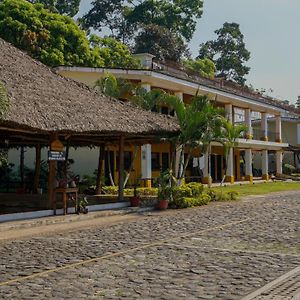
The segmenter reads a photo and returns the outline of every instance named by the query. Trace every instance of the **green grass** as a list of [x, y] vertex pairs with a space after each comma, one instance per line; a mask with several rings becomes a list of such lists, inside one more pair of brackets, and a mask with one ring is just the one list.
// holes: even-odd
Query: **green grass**
[[[256, 183], [252, 184], [236, 185], [230, 185], [224, 186], [222, 187], [224, 191], [229, 190], [238, 192], [240, 196], [254, 195], [258, 195], [267, 194], [273, 192], [285, 191], [296, 190], [300, 190], [300, 182], [267, 182], [265, 183]], [[213, 187], [214, 190], [219, 190], [222, 188], [220, 187]]]

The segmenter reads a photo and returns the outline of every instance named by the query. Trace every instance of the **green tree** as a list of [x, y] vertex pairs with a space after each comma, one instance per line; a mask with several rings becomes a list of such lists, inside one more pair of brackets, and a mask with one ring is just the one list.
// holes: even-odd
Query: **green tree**
[[210, 78], [214, 78], [216, 70], [216, 67], [213, 61], [208, 58], [203, 58], [205, 59], [194, 59], [196, 60], [190, 59], [183, 61], [183, 64], [189, 69], [195, 72], [199, 73], [199, 75], [205, 77]]
[[52, 67], [61, 65], [74, 66], [137, 68], [140, 66], [139, 62], [132, 56], [127, 46], [118, 41], [111, 38], [100, 38], [94, 35], [92, 35], [89, 41], [84, 31], [80, 29], [76, 23], [72, 18], [55, 13], [50, 12], [46, 9], [40, 3], [32, 4], [24, 0], [3, 0], [0, 4], [0, 36], [17, 47], [25, 51], [34, 58]]
[[[91, 35], [90, 39], [90, 43], [92, 48], [92, 55], [96, 60], [100, 58], [104, 61], [98, 63], [106, 67], [117, 68], [141, 68], [140, 61], [133, 57], [129, 49], [126, 45], [119, 41], [111, 37], [103, 38], [95, 35]], [[97, 61], [95, 63], [97, 66]]]
[[0, 37], [8, 41], [17, 47], [26, 51], [33, 57], [50, 66], [67, 65], [79, 65], [92, 66], [91, 59], [91, 52], [89, 42], [84, 31], [80, 30], [74, 20], [69, 17], [50, 12], [40, 4], [32, 4], [23, 0], [3, 0], [0, 4]]
[[244, 65], [250, 58], [250, 52], [245, 48], [244, 37], [239, 28], [239, 24], [235, 23], [229, 23], [225, 22], [223, 27], [215, 31], [217, 35], [217, 39], [205, 43], [200, 45], [200, 49], [198, 58], [202, 59], [204, 58], [208, 58], [214, 61], [217, 71], [217, 76], [222, 77], [229, 80], [232, 80], [240, 84], [245, 84], [246, 79], [243, 77], [249, 73], [250, 68]]
[[137, 1], [127, 0], [93, 0], [91, 10], [80, 20], [85, 28], [92, 28], [100, 30], [106, 27], [110, 29], [112, 35], [120, 39], [124, 42], [141, 26], [151, 24], [165, 27], [175, 34], [189, 41], [192, 37], [196, 27], [196, 21], [201, 17], [203, 9], [203, 0], [174, 0], [170, 1], [166, 0], [141, 0]]
[[35, 3], [40, 3], [44, 5], [44, 7], [52, 11], [53, 12], [58, 12], [58, 13], [72, 17], [76, 15], [78, 13], [80, 4], [80, 0], [27, 0], [30, 2], [34, 4]]
[[184, 43], [182, 39], [174, 34], [167, 28], [156, 25], [150, 24], [152, 25], [147, 25], [140, 31], [138, 35], [135, 39], [135, 44], [134, 53], [149, 53], [153, 55], [158, 59], [164, 61], [164, 60], [179, 61], [186, 52], [187, 54], [187, 47]]

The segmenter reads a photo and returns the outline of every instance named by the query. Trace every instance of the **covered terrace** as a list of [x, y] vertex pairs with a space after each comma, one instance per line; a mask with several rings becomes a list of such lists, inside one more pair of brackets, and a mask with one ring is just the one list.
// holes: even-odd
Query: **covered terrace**
[[[35, 168], [32, 193], [38, 194], [41, 160], [41, 148], [46, 147], [50, 151], [64, 151], [67, 159], [69, 146], [97, 146], [103, 149], [104, 145], [119, 145], [119, 190], [118, 199], [123, 201], [124, 163], [124, 146], [128, 144], [141, 145], [154, 142], [178, 133], [179, 128], [174, 118], [143, 110], [129, 103], [125, 103], [105, 96], [96, 91], [91, 89], [84, 85], [56, 74], [49, 68], [6, 42], [0, 38], [0, 80], [5, 86], [9, 101], [9, 109], [4, 119], [0, 123], [0, 148], [7, 150], [14, 147], [34, 147], [36, 151]], [[55, 203], [54, 199], [56, 185], [55, 181], [57, 165], [57, 161], [49, 159], [48, 164], [47, 202], [48, 208], [53, 209]], [[7, 194], [2, 193], [0, 197], [0, 214], [5, 212], [4, 206], [12, 199], [19, 198], [23, 201], [40, 196], [11, 193]], [[98, 176], [101, 176], [101, 161], [103, 157], [100, 150]]]

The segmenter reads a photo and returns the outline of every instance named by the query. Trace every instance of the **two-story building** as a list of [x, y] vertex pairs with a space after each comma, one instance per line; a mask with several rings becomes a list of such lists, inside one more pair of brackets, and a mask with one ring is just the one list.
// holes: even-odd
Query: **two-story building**
[[[187, 105], [196, 93], [206, 95], [215, 100], [217, 106], [224, 108], [228, 119], [234, 122], [244, 122], [248, 128], [245, 137], [238, 139], [238, 146], [231, 151], [227, 168], [226, 181], [232, 183], [236, 180], [253, 180], [253, 154], [259, 152], [261, 156], [262, 178], [268, 181], [269, 173], [268, 152], [274, 153], [276, 162], [276, 174], [282, 174], [282, 153], [288, 145], [282, 142], [282, 132], [281, 115], [287, 111], [285, 107], [278, 102], [251, 91], [247, 88], [240, 87], [232, 83], [217, 79], [206, 79], [177, 66], [172, 66], [153, 61], [153, 56], [148, 54], [138, 54], [144, 69], [89, 68], [85, 67], [58, 67], [56, 70], [60, 75], [74, 79], [93, 87], [95, 82], [110, 73], [117, 77], [126, 79], [142, 86], [148, 91], [159, 88], [178, 96]], [[144, 145], [138, 150], [136, 163], [133, 169], [133, 179], [142, 178], [148, 187], [152, 178], [158, 177], [160, 169], [168, 168], [170, 161], [170, 143], [164, 143], [149, 145]], [[208, 171], [208, 158], [206, 153], [195, 153], [187, 172], [186, 177], [201, 178], [204, 183], [209, 182], [209, 173], [215, 182], [220, 181], [224, 174], [224, 167], [223, 147], [218, 144], [212, 144], [211, 167]], [[107, 164], [115, 170], [114, 175], [117, 179], [117, 172], [116, 163], [118, 154], [116, 149], [109, 148], [110, 160]], [[259, 115], [261, 120], [259, 130], [253, 130], [252, 125], [253, 115]], [[271, 114], [274, 119], [274, 135], [270, 136], [268, 129], [268, 118]], [[133, 149], [127, 149], [127, 159], [131, 159], [133, 155]], [[161, 113], [169, 114], [171, 109], [163, 107]]]

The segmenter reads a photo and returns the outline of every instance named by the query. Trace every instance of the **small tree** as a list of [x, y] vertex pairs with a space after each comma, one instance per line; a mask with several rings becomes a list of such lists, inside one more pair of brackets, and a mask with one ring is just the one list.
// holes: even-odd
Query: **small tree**
[[237, 139], [241, 137], [241, 134], [247, 130], [247, 126], [243, 124], [234, 124], [230, 121], [224, 118], [222, 121], [221, 136], [220, 142], [222, 143], [224, 149], [225, 165], [225, 170], [224, 175], [221, 182], [221, 186], [223, 184], [226, 177], [226, 175], [228, 167], [229, 155], [230, 155], [232, 150], [237, 146]]
[[[212, 102], [208, 96], [194, 96], [190, 105], [185, 105], [183, 101], [177, 97], [170, 95], [165, 98], [164, 102], [174, 108], [180, 127], [180, 133], [176, 139], [175, 143], [180, 151], [179, 165], [184, 167], [178, 169], [180, 170], [177, 175], [179, 185], [182, 183], [193, 149], [200, 148], [204, 151], [208, 150], [212, 141], [217, 139], [218, 134], [220, 131], [220, 120], [222, 111], [214, 107]], [[188, 153], [185, 161], [183, 165], [185, 149], [188, 149]]]

